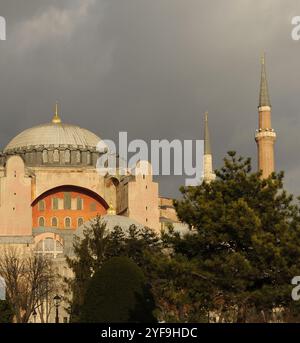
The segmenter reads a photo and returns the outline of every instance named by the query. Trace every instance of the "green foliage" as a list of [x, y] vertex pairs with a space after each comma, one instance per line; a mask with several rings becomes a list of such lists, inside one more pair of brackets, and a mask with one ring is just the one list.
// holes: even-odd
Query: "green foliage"
[[123, 256], [131, 258], [137, 265], [141, 267], [150, 283], [152, 268], [149, 262], [149, 256], [161, 255], [161, 242], [159, 238], [153, 231], [148, 228], [138, 228], [133, 225], [127, 231], [117, 226], [111, 232], [106, 228], [106, 223], [102, 221], [100, 217], [97, 217], [94, 223], [89, 227], [84, 230], [84, 236], [82, 239], [76, 238], [74, 244], [75, 259], [68, 258], [67, 261], [74, 274], [74, 278], [66, 280], [73, 295], [72, 301], [70, 305], [71, 319], [72, 322], [78, 322], [80, 319], [81, 308], [83, 304], [85, 295], [91, 278], [95, 273], [101, 269], [104, 263], [113, 257]]
[[100, 270], [96, 272], [89, 284], [85, 297], [80, 320], [82, 322], [155, 322], [153, 315], [154, 305], [152, 296], [146, 283], [146, 279], [141, 269], [131, 259], [124, 257], [115, 257], [107, 261]]
[[177, 254], [170, 255], [166, 250], [164, 255], [157, 258], [157, 256], [150, 257], [149, 263], [152, 267], [151, 281], [153, 294], [155, 299], [157, 308], [156, 315], [159, 321], [170, 322], [207, 322], [207, 302], [210, 297], [210, 292], [209, 285], [205, 276], [198, 273], [194, 265], [194, 261], [189, 260], [185, 256]]
[[13, 313], [12, 309], [8, 301], [2, 300], [0, 300], [0, 323], [12, 323], [13, 317], [14, 316]]
[[[300, 217], [299, 207], [293, 202], [293, 198], [283, 190], [283, 173], [273, 174], [267, 179], [262, 179], [260, 173], [252, 173], [250, 159], [237, 158], [235, 152], [230, 152], [221, 171], [216, 171], [217, 179], [209, 184], [204, 183], [196, 187], [182, 188], [183, 200], [174, 202], [179, 218], [190, 226], [192, 232], [184, 237], [172, 232], [164, 235], [164, 241], [173, 251], [172, 258], [192, 268], [189, 280], [197, 292], [191, 294], [187, 300], [191, 307], [200, 301], [205, 307], [207, 311], [211, 310], [222, 314], [224, 321], [229, 316], [230, 320], [243, 321], [249, 320], [251, 313], [255, 312], [257, 316], [255, 320], [260, 320], [258, 316], [265, 320], [270, 319], [274, 308], [284, 308], [287, 312], [293, 310], [297, 307], [291, 296], [291, 279], [300, 273]], [[191, 275], [201, 275], [207, 282], [198, 281]]]
[[[184, 198], [174, 203], [181, 221], [189, 225], [190, 233], [184, 235], [175, 232], [171, 228], [160, 237], [147, 228], [139, 229], [133, 226], [128, 230], [117, 227], [109, 233], [105, 224], [98, 217], [91, 228], [85, 230], [83, 239], [75, 241], [75, 259], [67, 260], [76, 278], [68, 281], [73, 293], [71, 308], [71, 321], [78, 321], [85, 298], [85, 306], [92, 305], [85, 297], [94, 292], [104, 292], [101, 273], [108, 260], [117, 256], [128, 257], [140, 267], [144, 274], [155, 301], [155, 315], [158, 321], [175, 322], [202, 322], [213, 321], [212, 315], [217, 315], [219, 322], [271, 321], [278, 319], [284, 321], [293, 321], [299, 318], [300, 304], [291, 299], [291, 281], [293, 277], [300, 274], [300, 212], [297, 204], [283, 188], [283, 173], [274, 173], [267, 179], [262, 179], [260, 173], [251, 172], [251, 160], [235, 156], [235, 152], [229, 152], [222, 168], [216, 172], [217, 179], [210, 183], [204, 183], [196, 187], [186, 187], [181, 189]], [[115, 320], [125, 320], [125, 314]], [[105, 318], [99, 314], [98, 320]], [[105, 278], [111, 277], [108, 271]], [[113, 292], [118, 290], [111, 285]], [[122, 281], [118, 278], [116, 285]], [[130, 320], [138, 321], [131, 316]]]

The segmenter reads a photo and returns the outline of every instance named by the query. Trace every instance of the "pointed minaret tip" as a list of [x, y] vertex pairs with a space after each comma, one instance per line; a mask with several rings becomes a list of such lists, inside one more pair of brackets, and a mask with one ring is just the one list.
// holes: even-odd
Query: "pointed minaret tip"
[[208, 123], [208, 111], [206, 111], [204, 115], [204, 154], [207, 155], [212, 153], [211, 148], [210, 137]]
[[204, 119], [206, 123], [208, 120], [208, 112], [207, 110], [204, 114]]
[[265, 63], [265, 52], [263, 52], [261, 59], [261, 64], [264, 65]]
[[270, 99], [269, 94], [267, 77], [266, 70], [266, 63], [265, 54], [264, 52], [261, 58], [261, 81], [260, 88], [259, 103], [259, 107], [262, 107], [266, 106], [271, 107]]
[[58, 106], [58, 102], [57, 101], [55, 107], [55, 111], [52, 121], [52, 123], [59, 124], [57, 123], [61, 123], [61, 118], [59, 116]]

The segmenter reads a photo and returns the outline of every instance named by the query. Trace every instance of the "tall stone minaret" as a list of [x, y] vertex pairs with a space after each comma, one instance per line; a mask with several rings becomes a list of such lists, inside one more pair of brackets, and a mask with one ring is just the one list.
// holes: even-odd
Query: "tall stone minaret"
[[203, 181], [209, 182], [214, 181], [216, 177], [213, 171], [212, 158], [212, 154], [210, 138], [209, 132], [208, 121], [208, 113], [207, 111], [204, 115], [204, 168]]
[[255, 139], [257, 143], [258, 153], [258, 170], [262, 172], [262, 178], [267, 178], [275, 169], [274, 149], [274, 145], [276, 138], [276, 134], [271, 124], [271, 107], [269, 95], [267, 78], [266, 71], [265, 60], [265, 56], [263, 55], [261, 63], [261, 80], [258, 111], [259, 113], [259, 127], [256, 131]]

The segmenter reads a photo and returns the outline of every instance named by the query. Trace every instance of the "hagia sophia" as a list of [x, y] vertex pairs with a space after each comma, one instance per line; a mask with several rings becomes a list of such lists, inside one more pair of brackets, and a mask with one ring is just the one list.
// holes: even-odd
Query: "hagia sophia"
[[[130, 174], [122, 176], [110, 175], [100, 175], [97, 171], [96, 164], [101, 153], [96, 149], [101, 138], [89, 130], [77, 126], [63, 123], [57, 105], [51, 122], [22, 131], [10, 141], [0, 154], [0, 247], [14, 246], [32, 250], [37, 253], [52, 257], [63, 262], [65, 255], [72, 255], [73, 236], [81, 233], [86, 223], [99, 215], [106, 221], [109, 227], [119, 226], [128, 227], [133, 224], [137, 226], [146, 226], [159, 232], [167, 223], [172, 223], [177, 230], [185, 230], [186, 226], [177, 219], [172, 199], [159, 196], [159, 184], [153, 181], [152, 173], [134, 175]], [[271, 125], [271, 110], [264, 58], [262, 64], [260, 92], [258, 109], [259, 117], [259, 125], [255, 137], [258, 149], [258, 168], [266, 178], [274, 169], [274, 144], [276, 135]], [[216, 178], [213, 169], [212, 152], [208, 127], [207, 112], [204, 117], [204, 162], [203, 180], [209, 182]], [[147, 164], [151, 172], [151, 163]]]
[[79, 228], [98, 215], [109, 217], [116, 216], [121, 224], [128, 219], [132, 222], [159, 231], [165, 220], [176, 221], [176, 215], [172, 213], [173, 206], [171, 199], [159, 197], [158, 183], [154, 182], [151, 172], [151, 164], [145, 160], [137, 163], [147, 164], [148, 173], [133, 175], [100, 175], [97, 170], [97, 160], [101, 154], [97, 149], [97, 145], [101, 139], [93, 133], [80, 127], [63, 123], [58, 113], [58, 105], [56, 109], [52, 122], [31, 128], [22, 132], [10, 141], [1, 155], [0, 184], [0, 244], [16, 244], [37, 245], [50, 238], [64, 246], [63, 237], [67, 233], [73, 234]]

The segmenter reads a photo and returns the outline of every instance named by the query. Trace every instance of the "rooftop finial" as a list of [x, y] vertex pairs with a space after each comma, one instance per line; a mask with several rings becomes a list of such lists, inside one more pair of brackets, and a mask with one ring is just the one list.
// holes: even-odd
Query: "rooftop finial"
[[56, 102], [55, 109], [55, 113], [53, 119], [52, 118], [52, 123], [59, 124], [57, 123], [61, 123], [61, 118], [59, 117], [58, 110], [58, 102]]
[[259, 103], [259, 107], [267, 106], [271, 107], [269, 95], [267, 78], [266, 71], [265, 54], [264, 52], [261, 58], [261, 81], [260, 88]]

